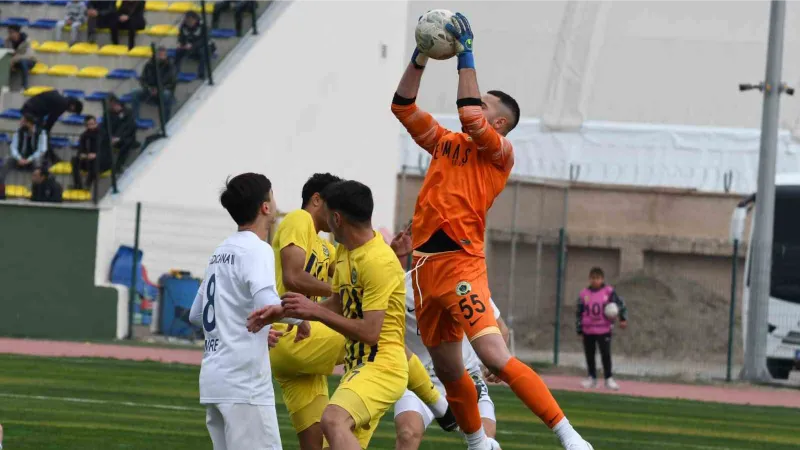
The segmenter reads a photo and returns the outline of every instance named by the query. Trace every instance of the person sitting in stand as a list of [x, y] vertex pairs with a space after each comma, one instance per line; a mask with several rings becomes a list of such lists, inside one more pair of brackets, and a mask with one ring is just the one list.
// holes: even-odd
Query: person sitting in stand
[[[178, 72], [180, 72], [183, 59], [187, 56], [198, 61], [198, 69], [197, 74], [199, 79], [205, 79], [206, 62], [205, 53], [203, 46], [203, 25], [198, 14], [193, 11], [189, 11], [185, 15], [179, 30], [178, 41], [178, 46], [176, 50], [175, 63]], [[209, 41], [208, 55], [214, 54], [215, 46], [213, 42]]]
[[[99, 160], [101, 139], [100, 132], [96, 118], [88, 114], [85, 119], [85, 130], [80, 136], [76, 155], [72, 159], [73, 189], [91, 188], [92, 184], [96, 181], [98, 168], [101, 161]], [[81, 181], [81, 172], [88, 172], [85, 184]]]
[[5, 184], [6, 177], [12, 169], [32, 171], [42, 165], [42, 160], [47, 150], [47, 134], [43, 129], [37, 134], [34, 117], [27, 115], [21, 119], [18, 131], [14, 133], [9, 147], [10, 151], [10, 156], [6, 158], [0, 170], [0, 185]]
[[157, 51], [156, 60], [155, 65], [152, 59], [147, 62], [139, 79], [141, 88], [133, 91], [132, 96], [132, 108], [134, 116], [137, 120], [140, 118], [140, 109], [142, 101], [151, 104], [158, 105], [159, 100], [158, 89], [158, 81], [160, 81], [162, 86], [161, 95], [161, 99], [163, 103], [165, 121], [168, 121], [171, 115], [171, 108], [174, 101], [174, 94], [177, 83], [177, 69], [168, 56], [166, 47], [160, 46]]
[[109, 124], [111, 128], [111, 147], [118, 149], [119, 153], [116, 160], [114, 167], [116, 173], [121, 173], [130, 151], [138, 145], [136, 138], [137, 124], [132, 112], [129, 108], [125, 107], [121, 101], [114, 95], [109, 95], [108, 100], [110, 109], [109, 114]]
[[36, 202], [61, 203], [63, 195], [63, 189], [59, 183], [50, 176], [48, 167], [45, 165], [34, 170], [32, 176], [31, 197], [31, 201]]

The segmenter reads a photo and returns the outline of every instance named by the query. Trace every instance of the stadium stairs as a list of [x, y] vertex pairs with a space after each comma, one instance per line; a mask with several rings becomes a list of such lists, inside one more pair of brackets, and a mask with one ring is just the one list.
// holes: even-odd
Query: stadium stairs
[[[8, 156], [11, 137], [19, 125], [20, 109], [27, 98], [47, 90], [56, 89], [64, 94], [81, 98], [84, 103], [83, 115], [102, 117], [102, 99], [112, 93], [130, 105], [130, 93], [139, 86], [138, 77], [151, 54], [151, 42], [157, 46], [164, 45], [172, 56], [177, 45], [178, 28], [185, 13], [190, 10], [201, 12], [200, 2], [147, 1], [145, 16], [148, 27], [137, 34], [136, 48], [128, 51], [126, 31], [120, 31], [120, 45], [112, 45], [107, 29], [99, 29], [96, 45], [87, 43], [84, 25], [79, 36], [79, 42], [71, 46], [66, 42], [54, 41], [56, 22], [64, 17], [64, 7], [69, 1], [40, 1], [0, 1], [0, 29], [15, 24], [21, 25], [34, 49], [37, 62], [29, 77], [29, 88], [23, 92], [18, 73], [11, 76], [10, 91], [0, 94], [0, 159]], [[52, 130], [52, 146], [56, 154], [62, 161], [51, 168], [51, 173], [64, 188], [64, 201], [83, 202], [91, 201], [93, 195], [87, 190], [72, 190], [72, 169], [70, 161], [75, 152], [74, 147], [84, 128], [83, 116], [65, 113]], [[233, 29], [233, 13], [223, 14], [218, 29], [210, 30], [210, 37], [216, 44], [216, 51], [212, 58], [212, 68], [217, 66], [239, 41]], [[196, 77], [197, 62], [187, 58], [183, 64], [175, 94], [174, 115], [203, 82]], [[144, 143], [147, 137], [159, 133], [158, 108], [143, 103], [138, 124], [137, 142]], [[6, 179], [6, 195], [9, 199], [30, 197], [30, 173], [12, 171]], [[97, 195], [101, 197], [111, 188], [110, 170], [100, 175]], [[141, 151], [142, 146], [127, 157], [126, 168], [134, 161]], [[270, 2], [258, 2], [257, 17], [263, 13]], [[207, 17], [210, 23], [214, 1], [206, 3]], [[250, 26], [250, 18], [245, 16], [244, 25]], [[65, 30], [61, 38], [69, 38], [69, 33]]]

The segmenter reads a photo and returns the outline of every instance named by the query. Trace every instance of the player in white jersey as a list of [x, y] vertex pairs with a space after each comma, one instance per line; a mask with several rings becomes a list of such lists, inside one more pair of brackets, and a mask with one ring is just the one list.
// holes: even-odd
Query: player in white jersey
[[[394, 407], [394, 415], [396, 431], [396, 450], [417, 450], [422, 440], [423, 434], [434, 418], [433, 413], [413, 392], [407, 390]], [[465, 336], [462, 342], [462, 352], [465, 368], [474, 381], [478, 392], [479, 409], [485, 431], [493, 450], [499, 450], [500, 446], [495, 439], [496, 433], [496, 420], [494, 404], [490, 397], [482, 371], [480, 360]], [[417, 323], [412, 282], [412, 278], [408, 272], [405, 277], [406, 289], [406, 325], [405, 342], [407, 349], [417, 355], [429, 373], [432, 382], [441, 393], [445, 394], [444, 386], [435, 374], [431, 357], [421, 340]], [[394, 237], [392, 245], [398, 254], [407, 254], [411, 247], [410, 235], [404, 231]], [[508, 340], [508, 329], [500, 316], [500, 312], [491, 298], [489, 300], [503, 337]], [[401, 256], [401, 262], [405, 267], [405, 262]]]
[[[274, 304], [275, 319], [281, 318], [282, 309], [276, 289], [274, 254], [270, 245], [265, 242], [270, 226], [274, 223], [276, 207], [270, 181], [262, 174], [246, 173], [230, 179], [220, 197], [221, 202], [238, 226], [238, 231], [220, 244], [210, 258], [203, 281], [190, 311], [190, 321], [204, 329], [205, 349], [199, 377], [200, 403], [206, 406], [206, 421], [214, 450], [273, 450], [282, 449], [277, 419], [268, 348], [269, 326], [256, 333], [250, 333], [247, 328], [248, 316], [257, 309]], [[293, 319], [280, 319], [298, 327], [297, 340], [307, 337], [310, 329], [308, 322]]]

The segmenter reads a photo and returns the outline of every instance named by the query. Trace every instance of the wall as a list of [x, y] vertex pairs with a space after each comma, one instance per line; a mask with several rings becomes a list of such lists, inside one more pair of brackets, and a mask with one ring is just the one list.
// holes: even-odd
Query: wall
[[0, 272], [2, 280], [0, 295], [0, 335], [60, 339], [114, 339], [117, 323], [117, 291], [110, 288], [95, 287], [93, 277], [94, 273], [98, 211], [92, 208], [45, 206], [4, 202], [0, 204]]
[[[524, 117], [544, 118], [554, 128], [575, 128], [586, 120], [756, 128], [760, 125], [762, 97], [757, 92], [739, 93], [737, 87], [742, 82], [757, 82], [764, 77], [769, 7], [769, 2], [750, 1], [640, 2], [550, 1], [426, 1], [409, 2], [408, 27], [413, 27], [419, 15], [430, 9], [443, 8], [466, 13], [475, 34], [474, 48], [481, 87], [485, 90], [494, 89], [506, 90], [520, 101]], [[435, 62], [427, 69], [419, 98], [420, 105], [434, 113], [455, 113], [456, 77], [455, 61]], [[800, 51], [800, 30], [791, 25], [800, 22], [800, 6], [789, 1], [786, 8], [786, 19], [783, 75], [790, 85], [796, 83], [800, 72], [800, 59], [791, 57]], [[785, 96], [781, 104], [781, 127], [800, 133], [800, 104]], [[407, 40], [406, 54], [410, 56], [414, 43], [412, 37]]]

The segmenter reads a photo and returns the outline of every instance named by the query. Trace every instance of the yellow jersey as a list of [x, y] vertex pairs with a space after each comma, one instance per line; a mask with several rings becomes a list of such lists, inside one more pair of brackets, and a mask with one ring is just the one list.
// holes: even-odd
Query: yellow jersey
[[[283, 295], [287, 290], [283, 282], [282, 273], [282, 267], [280, 251], [290, 245], [294, 245], [302, 249], [306, 254], [304, 270], [319, 280], [327, 282], [329, 278], [329, 267], [334, 258], [334, 251], [331, 243], [321, 238], [315, 228], [311, 214], [303, 209], [299, 209], [287, 214], [279, 224], [272, 241], [272, 245], [275, 255], [276, 277], [276, 286], [279, 295]], [[319, 302], [322, 297], [309, 297], [314, 301]]]
[[333, 281], [333, 291], [340, 293], [344, 316], [352, 319], [363, 318], [363, 312], [382, 310], [386, 311], [378, 343], [372, 346], [347, 338], [345, 346], [345, 369], [349, 371], [365, 363], [380, 362], [392, 365], [401, 364], [405, 359], [404, 343], [405, 325], [405, 290], [404, 272], [395, 254], [379, 232], [375, 232], [375, 237], [363, 245], [351, 251], [340, 244], [336, 250], [336, 263]]

